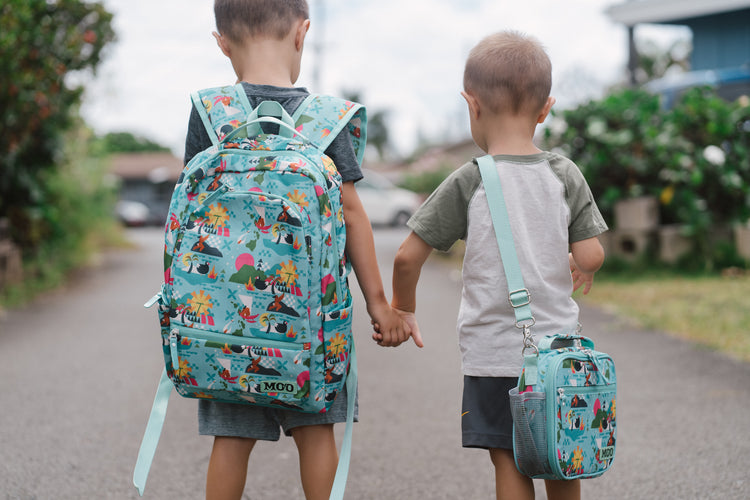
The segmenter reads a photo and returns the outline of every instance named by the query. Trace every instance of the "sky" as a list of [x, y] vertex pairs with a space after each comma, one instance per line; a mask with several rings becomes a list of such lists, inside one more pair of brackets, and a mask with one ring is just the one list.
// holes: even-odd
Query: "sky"
[[[471, 48], [486, 35], [509, 28], [536, 36], [545, 46], [553, 64], [553, 94], [557, 99], [556, 109], [571, 107], [588, 99], [600, 97], [608, 87], [624, 80], [627, 55], [627, 29], [609, 20], [604, 9], [623, 0], [310, 0], [311, 26], [306, 42], [301, 74], [297, 84], [313, 92], [335, 94], [356, 93], [371, 112], [386, 110], [394, 157], [407, 155], [422, 141], [440, 142], [457, 141], [470, 137], [465, 103], [460, 95], [464, 62]], [[109, 48], [95, 76], [83, 76], [87, 88], [81, 114], [97, 133], [128, 131], [168, 146], [177, 155], [182, 157], [190, 105], [190, 91], [236, 82], [229, 60], [222, 55], [210, 33], [215, 30], [212, 0], [102, 0], [113, 14], [117, 40]], [[690, 36], [681, 28], [639, 26], [636, 35], [667, 46], [674, 39]]]

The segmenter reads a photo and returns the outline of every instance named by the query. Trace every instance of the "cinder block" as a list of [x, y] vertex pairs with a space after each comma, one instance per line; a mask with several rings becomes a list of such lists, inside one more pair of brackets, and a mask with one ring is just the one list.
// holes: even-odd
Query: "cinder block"
[[22, 263], [20, 250], [8, 240], [4, 241], [0, 241], [0, 290], [11, 284], [19, 283], [23, 279], [22, 272]]
[[659, 257], [662, 262], [670, 263], [674, 263], [681, 257], [690, 251], [692, 247], [692, 241], [688, 237], [684, 235], [684, 231], [682, 225], [668, 225], [660, 227], [658, 232], [659, 242]]
[[659, 224], [658, 203], [656, 198], [652, 197], [635, 198], [622, 200], [616, 203], [614, 208], [615, 216], [615, 224], [618, 229], [627, 230], [638, 230], [642, 231], [651, 230], [655, 230]]
[[737, 254], [745, 259], [750, 260], [750, 223], [745, 225], [739, 225], [734, 227], [734, 236]]
[[650, 230], [619, 229], [612, 230], [611, 241], [611, 246], [612, 254], [626, 260], [634, 260], [645, 253], [650, 247], [654, 240], [655, 232]]

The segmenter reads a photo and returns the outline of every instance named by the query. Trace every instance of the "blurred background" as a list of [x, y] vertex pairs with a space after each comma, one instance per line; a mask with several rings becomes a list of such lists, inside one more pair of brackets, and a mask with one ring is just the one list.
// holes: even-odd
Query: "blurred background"
[[[472, 144], [461, 89], [463, 65], [470, 48], [486, 35], [505, 28], [533, 34], [545, 45], [553, 63], [554, 114], [538, 129], [538, 146], [570, 156], [582, 169], [612, 230], [602, 238], [608, 253], [606, 273], [615, 288], [609, 300], [604, 285], [596, 300], [622, 308], [628, 285], [661, 293], [659, 286], [673, 286], [671, 297], [687, 287], [673, 280], [700, 279], [699, 290], [715, 283], [717, 294], [731, 282], [746, 287], [750, 247], [750, 0], [535, 0], [526, 2], [433, 0], [361, 2], [310, 0], [312, 27], [308, 35], [299, 84], [314, 92], [340, 94], [366, 104], [370, 120], [365, 180], [358, 187], [375, 226], [402, 226], [421, 201], [454, 169], [481, 152]], [[235, 82], [234, 73], [214, 42], [212, 2], [204, 0], [162, 0], [158, 2], [58, 0], [4, 0], [0, 12], [0, 309], [25, 303], [41, 291], [63, 284], [70, 271], [90, 262], [103, 248], [126, 244], [122, 226], [161, 226], [165, 221], [170, 194], [181, 169], [191, 90]], [[750, 343], [744, 335], [741, 350], [743, 359], [750, 359]], [[734, 295], [721, 303], [730, 308]]]

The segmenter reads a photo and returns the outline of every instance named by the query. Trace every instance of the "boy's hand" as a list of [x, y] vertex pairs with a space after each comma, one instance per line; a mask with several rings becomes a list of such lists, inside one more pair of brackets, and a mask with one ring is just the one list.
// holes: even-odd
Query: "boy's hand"
[[[415, 314], [411, 312], [399, 310], [394, 308], [393, 310], [397, 313], [410, 331], [410, 335], [417, 346], [421, 348], [424, 346]], [[380, 345], [386, 345], [382, 343], [383, 339], [383, 335], [381, 334], [379, 325], [373, 321], [374, 332], [372, 336], [375, 341]], [[408, 340], [409, 335], [397, 344], [388, 346], [395, 347]]]
[[574, 287], [574, 291], [578, 290], [583, 285], [583, 295], [588, 294], [593, 284], [594, 273], [584, 273], [577, 267], [572, 254], [569, 254], [569, 260], [570, 266]]
[[380, 345], [386, 347], [395, 347], [406, 341], [411, 334], [411, 327], [401, 317], [398, 312], [386, 304], [384, 307], [368, 307], [374, 330], [373, 339]]
[[405, 311], [397, 309], [394, 309], [406, 323], [409, 327], [411, 331], [411, 336], [415, 344], [420, 348], [424, 347], [418, 323], [414, 312]]

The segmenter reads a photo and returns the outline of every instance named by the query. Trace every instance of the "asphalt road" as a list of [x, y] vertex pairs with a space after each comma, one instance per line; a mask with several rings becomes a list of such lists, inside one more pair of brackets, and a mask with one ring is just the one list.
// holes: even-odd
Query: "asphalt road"
[[[128, 499], [138, 497], [131, 483], [132, 470], [162, 365], [155, 311], [140, 307], [160, 286], [161, 254], [160, 230], [148, 229], [130, 232], [137, 249], [108, 253], [95, 268], [79, 273], [70, 285], [0, 319], [0, 499]], [[614, 468], [601, 478], [584, 482], [584, 498], [643, 499], [750, 499], [750, 473], [744, 460], [750, 455], [750, 366], [658, 333], [638, 329], [599, 310], [585, 308], [582, 314], [584, 332], [615, 359], [618, 373], [618, 445]], [[368, 321], [360, 298], [355, 314], [360, 370], [360, 423], [356, 425], [347, 499], [494, 499], [492, 470], [486, 451], [461, 449], [459, 423], [461, 382], [455, 324], [461, 277], [446, 262], [432, 258], [425, 267], [419, 291], [419, 315], [427, 346], [421, 351], [410, 345], [395, 349], [378, 348], [369, 338]], [[173, 395], [145, 494], [146, 499], [202, 499], [211, 439], [197, 434], [196, 403]], [[290, 438], [258, 445], [251, 458], [245, 499], [304, 499], [298, 479], [296, 451]], [[392, 257], [405, 232], [400, 230], [377, 230], [376, 239], [385, 281], [389, 282]]]

